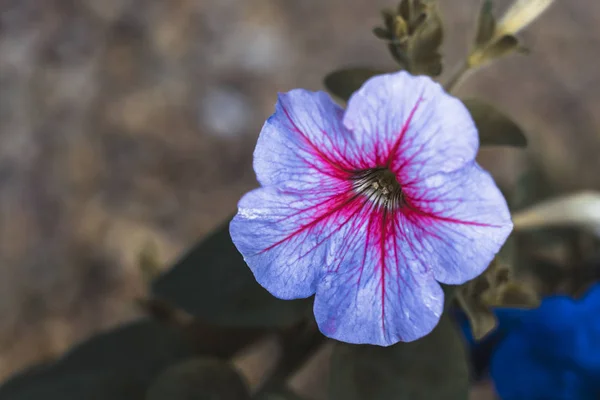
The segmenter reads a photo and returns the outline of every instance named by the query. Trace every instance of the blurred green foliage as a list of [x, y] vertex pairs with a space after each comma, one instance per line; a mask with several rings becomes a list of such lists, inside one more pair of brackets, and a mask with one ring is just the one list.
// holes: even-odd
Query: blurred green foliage
[[329, 396], [333, 400], [426, 400], [433, 399], [464, 400], [468, 399], [468, 366], [464, 347], [461, 336], [449, 315], [444, 314], [436, 328], [427, 336], [414, 342], [397, 344], [386, 348], [366, 345], [353, 345], [342, 343], [336, 343], [332, 360]]
[[203, 321], [221, 326], [274, 328], [289, 327], [302, 320], [312, 310], [312, 299], [286, 301], [275, 298], [259, 285], [231, 240], [229, 233], [229, 221], [217, 229], [204, 240], [198, 244], [169, 270], [154, 281], [152, 285], [152, 290], [155, 297], [171, 303]]

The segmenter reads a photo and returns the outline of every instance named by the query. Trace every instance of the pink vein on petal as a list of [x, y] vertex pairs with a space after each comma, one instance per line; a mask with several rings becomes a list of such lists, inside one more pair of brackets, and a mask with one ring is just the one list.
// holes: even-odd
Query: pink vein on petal
[[[327, 167], [333, 168], [334, 174], [330, 176], [340, 179], [347, 179], [352, 173], [352, 163], [344, 156], [339, 153], [337, 144], [332, 143], [328, 135], [322, 133], [324, 138], [328, 138], [339, 156], [339, 159], [332, 159], [332, 155], [326, 154], [320, 149], [308, 138], [306, 134], [301, 131], [295, 122], [291, 117], [288, 111], [285, 107], [282, 107], [285, 115], [292, 127], [293, 131], [301, 137], [303, 141], [317, 157], [320, 161], [324, 162]], [[304, 160], [306, 163], [314, 168], [315, 166], [310, 164], [305, 158]], [[317, 171], [322, 173], [324, 172], [317, 169]]]
[[[361, 265], [356, 266], [358, 271], [356, 283], [360, 287], [369, 248], [379, 252], [375, 271], [370, 271], [379, 274], [379, 282], [382, 332], [386, 334], [386, 287], [394, 278], [387, 275], [391, 273], [387, 258], [391, 256], [395, 267], [397, 285], [400, 292], [400, 280], [404, 280], [400, 271], [400, 255], [398, 254], [397, 235], [405, 230], [400, 227], [399, 216], [404, 215], [404, 222], [422, 228], [422, 233], [436, 237], [439, 236], [427, 231], [427, 226], [434, 220], [442, 222], [482, 226], [492, 226], [488, 224], [482, 224], [443, 216], [423, 210], [419, 207], [407, 205], [399, 210], [389, 211], [372, 207], [366, 207], [368, 200], [364, 200], [361, 204], [357, 204], [357, 195], [352, 193], [350, 187], [346, 186], [342, 191], [329, 196], [321, 203], [303, 209], [285, 218], [286, 219], [323, 207], [327, 209], [313, 216], [308, 223], [302, 224], [294, 231], [262, 251], [268, 251], [315, 227], [330, 218], [337, 219], [338, 213], [346, 214], [345, 220], [332, 222], [337, 226], [303, 254], [303, 257], [332, 237], [340, 228], [354, 218], [352, 226], [361, 221], [367, 223], [366, 235]], [[284, 107], [284, 112], [295, 133], [299, 136], [316, 158], [327, 170], [304, 158], [305, 163], [321, 174], [342, 181], [347, 181], [353, 174], [352, 164], [342, 153], [332, 138], [321, 130], [322, 137], [328, 140], [334, 154], [327, 154], [311, 141], [307, 135], [303, 133]], [[391, 168], [408, 131], [411, 127], [411, 123], [423, 99], [421, 96], [412, 108], [396, 139], [387, 151], [384, 160], [377, 145], [375, 163]], [[419, 250], [411, 240], [405, 240], [411, 253], [418, 258]], [[404, 160], [397, 173], [417, 155], [419, 151]], [[371, 215], [363, 215], [363, 219], [357, 217], [368, 209]], [[390, 240], [392, 255], [387, 253], [388, 240]], [[367, 164], [366, 159], [360, 158], [359, 165]], [[334, 271], [335, 273], [343, 262], [339, 262]], [[351, 240], [346, 238], [347, 246], [351, 246]], [[402, 258], [406, 261], [406, 254], [402, 254]], [[363, 165], [367, 168], [377, 165]], [[433, 202], [438, 200], [428, 200]]]
[[410, 125], [419, 106], [423, 99], [424, 98], [420, 97], [415, 104], [411, 110], [408, 117], [404, 123], [400, 132], [397, 138], [390, 149], [385, 162], [385, 166], [389, 169], [391, 169], [394, 159], [399, 148], [402, 143], [407, 132], [410, 128]]

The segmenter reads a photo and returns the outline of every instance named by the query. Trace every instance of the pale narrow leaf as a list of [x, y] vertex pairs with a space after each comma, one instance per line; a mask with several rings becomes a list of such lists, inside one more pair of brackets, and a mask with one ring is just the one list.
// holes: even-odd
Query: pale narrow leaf
[[516, 0], [514, 4], [510, 7], [498, 23], [496, 30], [496, 37], [500, 37], [506, 35], [512, 35], [523, 29], [537, 18], [545, 11], [546, 11], [555, 0]]
[[513, 214], [513, 222], [516, 230], [523, 230], [536, 229], [548, 227], [567, 226], [579, 226], [590, 230], [600, 237], [600, 192], [587, 191], [556, 198], [545, 201], [519, 212]]

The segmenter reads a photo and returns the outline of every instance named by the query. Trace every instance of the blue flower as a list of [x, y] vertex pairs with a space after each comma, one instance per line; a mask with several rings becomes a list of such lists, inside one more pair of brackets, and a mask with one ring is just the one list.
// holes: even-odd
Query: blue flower
[[[598, 400], [600, 396], [600, 285], [595, 285], [584, 298], [578, 301], [565, 296], [556, 296], [545, 299], [539, 308], [521, 314], [519, 323], [511, 325], [508, 333], [495, 350], [491, 363], [491, 375], [498, 393], [503, 400]], [[499, 328], [507, 329], [501, 316]]]
[[527, 315], [532, 310], [526, 309], [497, 308], [493, 311], [497, 320], [497, 327], [480, 340], [475, 340], [469, 321], [466, 315], [461, 309], [453, 309], [453, 315], [462, 331], [466, 344], [469, 348], [472, 377], [476, 382], [489, 377], [489, 367], [493, 352], [501, 341], [517, 326], [521, 323], [521, 319]]
[[404, 72], [370, 78], [351, 98], [345, 110], [336, 105], [327, 94], [297, 89], [279, 96], [275, 112], [263, 126], [254, 154], [254, 169], [261, 187], [246, 194], [238, 203], [238, 212], [230, 226], [232, 239], [259, 283], [275, 296], [284, 299], [304, 298], [315, 294], [314, 311], [320, 330], [329, 337], [345, 342], [391, 345], [399, 341], [413, 341], [429, 333], [437, 324], [443, 309], [444, 295], [439, 283], [460, 284], [475, 277], [484, 271], [513, 228], [506, 202], [490, 176], [474, 160], [479, 146], [476, 128], [468, 111], [461, 102], [445, 93], [439, 84], [426, 77], [414, 77]]

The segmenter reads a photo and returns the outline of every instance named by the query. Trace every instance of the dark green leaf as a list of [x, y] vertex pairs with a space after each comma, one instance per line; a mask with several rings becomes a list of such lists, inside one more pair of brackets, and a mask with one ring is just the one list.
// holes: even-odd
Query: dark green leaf
[[485, 103], [475, 99], [465, 99], [463, 102], [470, 112], [479, 132], [480, 146], [489, 146], [493, 145], [500, 146], [526, 147], [527, 141], [525, 136], [519, 126], [491, 105]]
[[119, 400], [143, 400], [145, 387], [142, 383], [124, 372], [106, 371], [87, 371], [83, 372], [73, 371], [68, 374], [55, 374], [46, 379], [33, 381], [10, 394], [0, 393], [0, 400]]
[[449, 285], [441, 284], [442, 288], [444, 292], [445, 304], [445, 308], [446, 310], [450, 308], [453, 304], [459, 289], [460, 289], [460, 286], [454, 285]]
[[394, 26], [395, 20], [396, 15], [394, 11], [389, 9], [385, 9], [381, 11], [382, 17], [386, 29], [391, 32], [394, 30]]
[[50, 362], [51, 363], [45, 363], [33, 366], [11, 377], [0, 386], [0, 399], [8, 399], [16, 393], [30, 386], [33, 386], [33, 383], [44, 379], [53, 372], [52, 368], [55, 364]]
[[415, 59], [411, 72], [416, 75], [425, 75], [433, 77], [437, 77], [442, 73], [443, 69], [442, 58], [441, 54], [437, 53], [432, 53], [427, 57], [422, 56], [420, 59]]
[[432, 8], [424, 21], [419, 25], [410, 41], [410, 47], [409, 56], [411, 60], [411, 72], [416, 75], [423, 74], [436, 77], [442, 73], [442, 59], [439, 53], [439, 49], [443, 41], [443, 23], [437, 9]]
[[205, 358], [198, 358], [189, 360], [173, 366], [160, 375], [148, 390], [146, 400], [249, 400], [250, 396], [245, 383], [236, 371], [227, 362], [215, 359]]
[[533, 288], [515, 278], [514, 267], [516, 252], [516, 239], [514, 233], [507, 240], [494, 259], [483, 273], [474, 279], [461, 285], [457, 297], [458, 303], [466, 315], [475, 339], [480, 340], [496, 327], [497, 321], [491, 307], [513, 306], [522, 305], [531, 306], [537, 303], [537, 294]]
[[456, 400], [466, 400], [468, 396], [468, 368], [466, 354], [461, 336], [448, 315], [444, 314], [439, 323], [432, 333], [421, 339], [410, 343], [399, 343], [390, 347], [383, 347], [337, 343], [332, 358], [332, 366], [330, 382], [330, 400], [429, 400], [433, 399]]
[[230, 357], [265, 334], [265, 329], [239, 328], [225, 328], [208, 325], [196, 320], [186, 326], [184, 331], [189, 340], [193, 345], [195, 354], [209, 355], [225, 359]]
[[479, 18], [476, 38], [475, 42], [477, 46], [481, 47], [487, 44], [492, 37], [494, 33], [496, 24], [495, 18], [492, 12], [493, 8], [493, 0], [484, 0], [482, 6]]
[[408, 70], [410, 63], [410, 59], [406, 52], [405, 46], [394, 42], [388, 44], [388, 49], [394, 59], [399, 65], [401, 70]]
[[243, 345], [256, 338], [257, 332], [250, 330], [240, 331], [207, 326], [198, 322], [191, 323], [183, 330], [161, 324], [152, 320], [142, 320], [93, 337], [87, 341], [77, 346], [56, 362], [39, 366], [26, 371], [12, 378], [0, 387], [0, 399], [47, 399], [42, 395], [46, 392], [61, 399], [60, 395], [64, 393], [64, 399], [84, 399], [113, 400], [142, 398], [146, 389], [168, 366], [198, 354], [207, 354], [228, 357]]
[[152, 285], [153, 293], [156, 297], [172, 303], [203, 321], [221, 326], [267, 328], [292, 326], [306, 316], [312, 305], [312, 299], [290, 300], [281, 300], [274, 297], [258, 284], [250, 270], [232, 242], [229, 232], [229, 223], [219, 228], [206, 239], [198, 244], [171, 269], [158, 278]]
[[392, 40], [393, 36], [392, 36], [391, 32], [386, 29], [379, 27], [375, 27], [373, 30], [374, 35], [379, 38], [385, 40]]
[[413, 40], [415, 49], [414, 54], [418, 56], [437, 52], [443, 41], [443, 23], [439, 13], [433, 9], [427, 17], [415, 32]]
[[59, 387], [73, 385], [79, 390], [84, 390], [84, 386], [70, 382], [67, 377], [74, 374], [86, 374], [82, 379], [92, 385], [95, 381], [113, 380], [113, 376], [105, 374], [108, 370], [117, 375], [127, 376], [129, 380], [137, 385], [149, 384], [162, 370], [172, 363], [193, 355], [192, 345], [186, 341], [180, 332], [151, 320], [141, 320], [93, 337], [70, 351], [55, 363], [25, 372], [22, 376], [15, 377], [0, 388], [0, 397], [19, 392], [30, 386], [47, 385]]
[[304, 400], [303, 398], [289, 389], [281, 389], [283, 390], [274, 391], [266, 393], [260, 394], [255, 400]]
[[482, 296], [489, 292], [495, 293], [499, 281], [505, 282], [508, 278], [497, 279], [500, 271], [504, 271], [503, 265], [499, 260], [499, 255], [497, 255], [484, 272], [473, 280], [467, 282], [461, 286], [456, 297], [458, 304], [465, 314], [468, 320], [475, 339], [479, 340], [490, 332], [495, 328], [497, 321], [489, 306], [483, 302]]
[[145, 312], [157, 321], [168, 325], [177, 326], [192, 346], [195, 354], [207, 355], [227, 359], [266, 333], [265, 328], [234, 328], [211, 325], [197, 319], [190, 319], [188, 315], [173, 307], [169, 304], [156, 299], [146, 299], [139, 302], [139, 305], [143, 308]]
[[476, 297], [471, 297], [464, 293], [460, 293], [457, 297], [460, 307], [464, 312], [468, 320], [473, 336], [475, 340], [480, 340], [490, 333], [497, 325], [497, 320], [490, 307], [482, 302], [480, 298]]
[[421, 22], [426, 11], [428, 7], [427, 3], [421, 0], [402, 0], [397, 9], [399, 15], [406, 21], [411, 25], [411, 30]]
[[323, 83], [329, 92], [343, 100], [347, 101], [354, 92], [356, 91], [371, 77], [385, 73], [385, 71], [369, 68], [349, 68], [333, 72], [326, 76]]
[[428, 17], [427, 7], [423, 5], [421, 8], [422, 11], [411, 21], [411, 26], [409, 26], [409, 32], [412, 34], [425, 22]]
[[410, 21], [414, 14], [413, 9], [414, 11], [414, 0], [402, 0], [399, 5], [398, 8], [398, 14], [403, 18], [408, 21]]
[[95, 336], [71, 350], [57, 362], [58, 369], [67, 370], [104, 369], [108, 370], [123, 369], [140, 376], [142, 380], [151, 379], [166, 366], [176, 361], [191, 355], [193, 351], [191, 344], [187, 342], [181, 332], [173, 328], [151, 320], [141, 320]]

